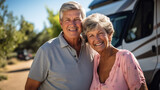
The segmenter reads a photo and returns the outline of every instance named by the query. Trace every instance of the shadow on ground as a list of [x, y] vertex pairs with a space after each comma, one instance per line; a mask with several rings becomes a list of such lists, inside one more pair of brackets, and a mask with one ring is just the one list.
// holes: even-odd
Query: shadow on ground
[[23, 68], [25, 69], [21, 69], [9, 71], [6, 73], [13, 73], [18, 72], [29, 71], [31, 69], [29, 68]]

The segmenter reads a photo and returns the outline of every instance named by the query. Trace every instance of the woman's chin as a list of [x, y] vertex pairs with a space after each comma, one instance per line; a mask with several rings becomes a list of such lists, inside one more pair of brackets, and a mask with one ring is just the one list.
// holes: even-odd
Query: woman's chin
[[96, 50], [98, 53], [100, 53], [104, 50], [103, 49], [100, 49]]

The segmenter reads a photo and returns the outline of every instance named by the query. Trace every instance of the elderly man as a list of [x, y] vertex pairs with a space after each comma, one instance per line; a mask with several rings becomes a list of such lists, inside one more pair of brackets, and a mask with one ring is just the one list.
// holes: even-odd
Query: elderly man
[[68, 2], [63, 4], [60, 10], [60, 21], [61, 27], [63, 30], [57, 38], [54, 38], [50, 40], [40, 47], [35, 57], [32, 65], [30, 71], [26, 84], [25, 89], [28, 90], [37, 90], [35, 89], [44, 90], [88, 90], [90, 87], [92, 79], [92, 67], [93, 69], [92, 57], [89, 50], [90, 50], [88, 45], [86, 45], [83, 39], [80, 35], [82, 30], [81, 20], [85, 18], [85, 14], [84, 10], [81, 6], [81, 5], [75, 2]]

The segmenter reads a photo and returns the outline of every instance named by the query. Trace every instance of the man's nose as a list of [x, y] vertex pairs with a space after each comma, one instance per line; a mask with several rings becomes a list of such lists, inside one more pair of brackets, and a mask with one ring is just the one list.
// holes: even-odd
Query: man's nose
[[75, 22], [76, 21], [72, 20], [68, 23], [71, 25], [75, 25]]

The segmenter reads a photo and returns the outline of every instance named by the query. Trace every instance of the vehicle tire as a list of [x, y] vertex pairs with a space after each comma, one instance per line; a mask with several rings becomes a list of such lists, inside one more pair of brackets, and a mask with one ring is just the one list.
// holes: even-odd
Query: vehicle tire
[[150, 86], [149, 84], [149, 88], [148, 86], [149, 90], [160, 90], [160, 71], [158, 71], [153, 80], [151, 84]]

